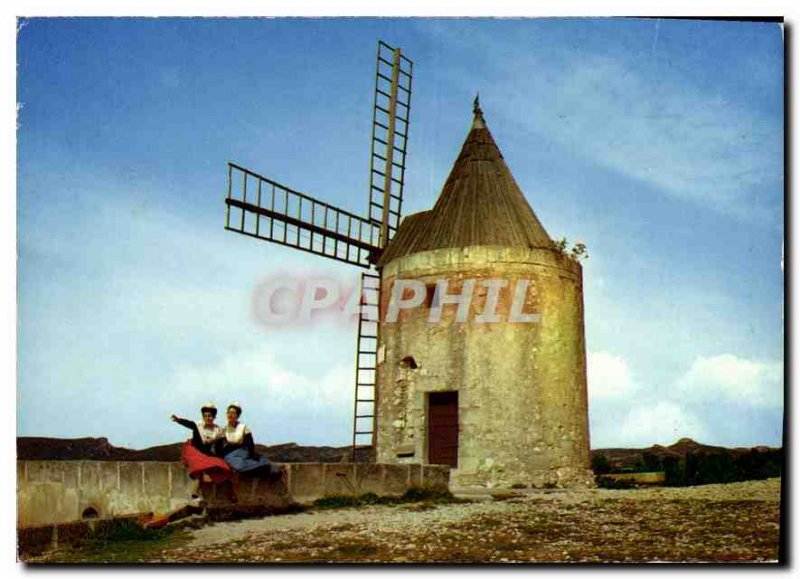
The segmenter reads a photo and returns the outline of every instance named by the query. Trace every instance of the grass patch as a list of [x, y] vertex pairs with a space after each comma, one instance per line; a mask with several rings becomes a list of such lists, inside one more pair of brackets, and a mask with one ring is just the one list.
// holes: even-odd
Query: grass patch
[[436, 505], [429, 501], [425, 501], [417, 503], [413, 503], [403, 508], [408, 511], [411, 512], [421, 512], [428, 511], [436, 509]]
[[86, 539], [73, 545], [68, 549], [62, 549], [49, 553], [34, 562], [75, 564], [80, 563], [141, 563], [157, 556], [162, 550], [180, 547], [189, 541], [190, 535], [186, 530], [167, 527], [159, 529], [144, 529], [133, 521], [122, 521], [112, 527], [98, 530]]
[[298, 548], [298, 542], [294, 541], [278, 541], [270, 545], [270, 549], [277, 550], [277, 549], [282, 550], [290, 550]]
[[108, 525], [99, 525], [89, 536], [88, 543], [103, 543], [119, 541], [157, 541], [163, 539], [172, 534], [173, 529], [167, 526], [155, 529], [147, 529], [134, 520], [122, 519]]
[[634, 482], [630, 480], [624, 480], [626, 479], [618, 480], [610, 477], [602, 476], [596, 476], [596, 483], [598, 488], [611, 489], [619, 489], [624, 490], [637, 488]]
[[511, 492], [500, 492], [498, 493], [494, 493], [489, 496], [495, 501], [504, 501], [512, 499], [517, 499], [525, 496], [519, 493]]
[[400, 497], [402, 502], [429, 502], [435, 504], [460, 503], [467, 503], [471, 501], [465, 499], [460, 499], [456, 497], [448, 490], [441, 491], [428, 489], [417, 487], [411, 487]]
[[371, 505], [394, 505], [412, 503], [425, 503], [430, 505], [469, 502], [468, 500], [457, 498], [448, 491], [441, 491], [415, 487], [411, 487], [402, 496], [380, 496], [374, 493], [367, 493], [356, 496], [348, 496], [338, 495], [320, 498], [313, 502], [313, 506], [318, 510], [366, 506]]
[[373, 493], [369, 493], [358, 496], [349, 496], [339, 495], [329, 496], [318, 499], [313, 502], [313, 506], [318, 509], [332, 509], [352, 507], [373, 504], [378, 504], [379, 497]]
[[378, 553], [379, 549], [376, 544], [368, 541], [356, 541], [354, 542], [346, 543], [336, 546], [331, 555], [349, 559], [356, 559], [373, 556]]
[[205, 518], [207, 522], [231, 522], [276, 515], [296, 514], [304, 512], [306, 509], [302, 505], [294, 504], [281, 508], [275, 508], [270, 506], [258, 504], [252, 505], [223, 505], [206, 507]]

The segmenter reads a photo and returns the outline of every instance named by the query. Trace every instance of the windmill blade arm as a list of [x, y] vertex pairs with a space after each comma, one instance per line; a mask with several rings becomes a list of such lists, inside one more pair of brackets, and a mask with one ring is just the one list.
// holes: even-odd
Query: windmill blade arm
[[371, 267], [380, 252], [377, 242], [381, 226], [369, 220], [289, 188], [234, 163], [228, 163], [228, 194], [226, 200], [226, 229], [245, 235], [273, 242], [365, 268]]
[[[256, 214], [262, 217], [282, 222], [308, 232], [317, 234], [343, 243], [347, 243], [367, 251], [377, 249], [373, 245], [361, 241], [324, 228], [262, 207], [234, 199], [226, 199], [226, 204], [239, 209]], [[227, 226], [226, 229], [235, 230], [239, 230], [234, 227]]]
[[401, 216], [409, 131], [413, 67], [412, 61], [402, 55], [400, 50], [379, 40], [377, 54], [371, 144], [368, 207], [369, 218], [381, 224], [381, 232], [378, 242], [384, 248], [398, 228]]

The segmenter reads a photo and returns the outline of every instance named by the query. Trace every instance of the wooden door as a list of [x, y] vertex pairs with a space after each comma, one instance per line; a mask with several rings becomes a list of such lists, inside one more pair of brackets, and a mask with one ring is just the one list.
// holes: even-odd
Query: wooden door
[[459, 429], [458, 412], [458, 392], [431, 392], [429, 396], [428, 413], [428, 464], [445, 464], [457, 468], [458, 454], [458, 433]]

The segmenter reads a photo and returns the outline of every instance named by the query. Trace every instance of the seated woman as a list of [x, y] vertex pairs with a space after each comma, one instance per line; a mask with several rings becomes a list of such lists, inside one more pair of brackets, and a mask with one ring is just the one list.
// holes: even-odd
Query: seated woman
[[187, 467], [190, 476], [198, 480], [198, 484], [192, 496], [193, 500], [197, 498], [200, 480], [204, 480], [218, 484], [231, 478], [234, 473], [226, 461], [219, 457], [212, 454], [222, 434], [222, 430], [214, 421], [218, 411], [215, 406], [209, 403], [201, 407], [202, 421], [195, 422], [172, 415], [171, 419], [181, 425], [192, 430], [192, 438], [185, 443], [182, 450], [182, 461]]
[[227, 410], [227, 424], [222, 430], [222, 434], [217, 443], [217, 454], [223, 457], [227, 463], [238, 473], [247, 473], [251, 475], [273, 475], [281, 472], [281, 468], [270, 462], [267, 458], [256, 453], [253, 437], [248, 427], [239, 421], [242, 411], [241, 406], [235, 402], [230, 404]]

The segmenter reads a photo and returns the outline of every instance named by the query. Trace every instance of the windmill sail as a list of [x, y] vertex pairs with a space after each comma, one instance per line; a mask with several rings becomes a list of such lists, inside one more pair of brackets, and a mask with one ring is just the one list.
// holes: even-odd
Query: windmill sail
[[356, 363], [352, 453], [352, 460], [356, 463], [356, 450], [360, 447], [375, 447], [375, 429], [376, 377], [378, 342], [378, 325], [380, 297], [380, 276], [364, 272], [361, 274], [360, 295], [360, 303], [356, 344]]
[[[378, 41], [371, 146], [368, 208], [366, 216], [362, 217], [299, 192], [234, 163], [228, 163], [225, 228], [244, 235], [276, 243], [371, 270], [398, 229], [401, 214], [408, 142], [413, 64], [399, 49]], [[380, 276], [364, 272], [361, 279], [362, 300], [358, 323], [352, 453], [355, 461], [356, 448], [375, 447], [376, 385], [379, 324], [377, 320], [380, 301]]]
[[228, 194], [226, 200], [225, 229], [241, 234], [277, 243], [368, 269], [377, 257], [380, 226], [364, 218], [291, 189], [234, 163], [228, 163]]
[[402, 55], [400, 49], [378, 41], [371, 147], [371, 159], [369, 187], [369, 215], [371, 222], [380, 226], [379, 246], [384, 248], [396, 231], [399, 224], [402, 205], [409, 127], [413, 65], [412, 61]]

